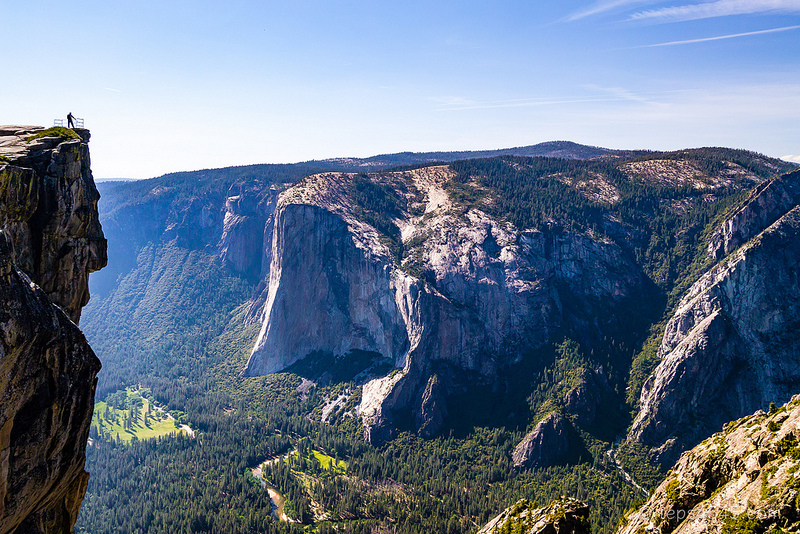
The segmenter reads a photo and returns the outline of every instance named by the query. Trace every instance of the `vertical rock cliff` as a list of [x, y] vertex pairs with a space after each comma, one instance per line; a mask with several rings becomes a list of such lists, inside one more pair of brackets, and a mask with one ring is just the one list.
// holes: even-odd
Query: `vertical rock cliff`
[[93, 407], [96, 377], [101, 365], [77, 326], [82, 307], [88, 302], [88, 274], [106, 264], [106, 244], [97, 214], [98, 194], [91, 175], [88, 147], [89, 131], [58, 131], [52, 136], [30, 139], [43, 129], [32, 127], [0, 127], [0, 352], [0, 533], [72, 532], [89, 477], [84, 470], [85, 450]]
[[[394, 362], [395, 371], [364, 384], [360, 413], [369, 440], [380, 441], [391, 434], [393, 413], [410, 409], [419, 435], [435, 435], [447, 414], [446, 397], [478, 382], [493, 383], [499, 368], [518, 360], [521, 348], [542, 347], [555, 331], [567, 324], [585, 331], [587, 336], [597, 335], [600, 329], [592, 311], [595, 302], [603, 301], [605, 309], [612, 309], [644, 290], [644, 276], [615, 243], [582, 234], [522, 231], [483, 212], [454, 205], [443, 187], [453, 171], [442, 166], [380, 175], [367, 184], [358, 175], [324, 174], [309, 177], [280, 195], [275, 213], [268, 287], [262, 330], [245, 370], [248, 376], [277, 372], [316, 352], [336, 359], [351, 350], [375, 352]], [[374, 198], [385, 198], [378, 212], [369, 207]], [[359, 197], [359, 187], [369, 189], [369, 196]]]
[[760, 185], [745, 203], [722, 224], [711, 240], [710, 255], [725, 258], [699, 279], [685, 294], [667, 325], [659, 351], [661, 362], [644, 385], [639, 403], [639, 411], [628, 437], [652, 448], [653, 457], [665, 465], [671, 465], [682, 452], [721, 428], [723, 424], [764, 407], [771, 401], [785, 402], [800, 389], [800, 347], [797, 334], [800, 316], [800, 212], [796, 191], [800, 188], [800, 171]]

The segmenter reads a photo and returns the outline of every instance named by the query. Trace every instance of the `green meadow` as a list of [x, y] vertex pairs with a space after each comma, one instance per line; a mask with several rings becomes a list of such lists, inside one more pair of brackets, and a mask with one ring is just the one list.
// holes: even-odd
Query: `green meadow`
[[145, 388], [137, 389], [130, 387], [108, 395], [105, 400], [95, 403], [90, 434], [90, 438], [109, 441], [128, 442], [134, 439], [140, 440], [149, 439], [185, 431], [179, 428], [179, 423], [167, 412], [162, 408], [156, 405], [150, 398], [149, 390]]

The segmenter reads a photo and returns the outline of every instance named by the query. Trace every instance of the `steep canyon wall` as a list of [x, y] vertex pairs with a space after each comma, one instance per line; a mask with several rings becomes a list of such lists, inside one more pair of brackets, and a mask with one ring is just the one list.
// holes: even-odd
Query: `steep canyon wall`
[[0, 412], [0, 533], [72, 532], [89, 477], [84, 470], [85, 452], [94, 401], [94, 390], [100, 363], [77, 326], [83, 306], [89, 301], [88, 275], [106, 264], [106, 244], [97, 213], [98, 194], [91, 175], [88, 147], [89, 131], [79, 130], [80, 138], [47, 137], [26, 141], [43, 129], [33, 127], [0, 127]]

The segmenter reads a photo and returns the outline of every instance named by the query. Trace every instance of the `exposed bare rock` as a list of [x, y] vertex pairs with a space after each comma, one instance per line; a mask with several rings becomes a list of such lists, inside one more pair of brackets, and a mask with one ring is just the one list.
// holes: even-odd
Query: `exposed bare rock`
[[574, 416], [574, 422], [578, 425], [585, 428], [595, 425], [598, 410], [605, 402], [610, 402], [613, 391], [601, 369], [597, 370], [583, 368], [579, 382], [565, 394], [562, 400], [565, 410], [570, 416]]
[[[422, 399], [430, 376], [441, 366], [476, 373], [479, 381], [492, 382], [499, 367], [518, 357], [517, 348], [542, 346], [565, 322], [589, 332], [596, 332], [594, 304], [602, 300], [606, 310], [642, 292], [644, 276], [614, 243], [584, 234], [520, 231], [512, 225], [492, 218], [478, 209], [463, 210], [453, 205], [443, 185], [453, 176], [449, 167], [437, 166], [373, 176], [374, 186], [390, 191], [397, 201], [388, 223], [366, 213], [352, 198], [358, 176], [332, 173], [310, 176], [281, 194], [276, 207], [267, 293], [262, 329], [245, 371], [248, 376], [276, 372], [317, 351], [337, 356], [352, 350], [375, 351], [395, 362], [394, 376], [375, 379], [364, 386], [360, 413], [370, 438], [386, 433], [370, 427], [390, 425], [392, 411], [416, 410], [418, 424], [426, 425]], [[457, 373], [440, 374], [437, 397], [447, 398], [456, 388]], [[561, 299], [569, 300], [571, 308], [565, 311]], [[396, 253], [402, 239], [402, 260]]]
[[[236, 273], [252, 279], [268, 276], [268, 268], [270, 261], [271, 246], [266, 246], [265, 239], [271, 239], [274, 222], [274, 213], [277, 201], [277, 188], [273, 186], [263, 200], [252, 194], [238, 194], [226, 198], [222, 235], [218, 246], [221, 259]], [[253, 252], [266, 251], [261, 255]]]
[[591, 530], [589, 519], [589, 506], [581, 501], [563, 496], [560, 500], [552, 502], [549, 506], [537, 508], [534, 504], [526, 500], [520, 500], [497, 516], [479, 530], [477, 534], [499, 534], [503, 532], [519, 532], [525, 534], [589, 534]]
[[0, 533], [71, 533], [86, 487], [88, 475], [84, 470], [86, 445], [92, 413], [96, 376], [101, 366], [76, 324], [82, 307], [88, 300], [88, 273], [105, 265], [106, 249], [97, 214], [98, 195], [89, 169], [87, 131], [79, 131], [84, 140], [45, 138], [28, 143], [24, 140], [40, 128], [0, 127], [0, 151], [8, 158], [0, 167], [0, 340]]
[[417, 414], [417, 422], [418, 434], [425, 438], [433, 437], [441, 428], [447, 415], [446, 396], [438, 376], [434, 374], [430, 377], [420, 400], [420, 404]]
[[568, 419], [556, 412], [552, 412], [536, 425], [535, 429], [527, 434], [515, 448], [512, 457], [516, 467], [546, 467], [559, 464], [574, 454], [577, 441], [577, 434]]
[[718, 532], [767, 532], [779, 527], [775, 532], [796, 532], [800, 526], [800, 478], [796, 474], [800, 464], [800, 395], [784, 407], [768, 414], [762, 411], [726, 425], [723, 431], [714, 435], [684, 454], [649, 499], [639, 510], [628, 515], [618, 534], [655, 533], [696, 534]]
[[265, 312], [267, 318], [245, 372], [252, 376], [279, 371], [313, 352], [320, 351], [339, 356], [353, 349], [376, 352], [393, 359], [402, 358], [407, 347], [406, 331], [391, 287], [391, 274], [385, 257], [369, 258], [353, 242], [342, 219], [316, 205], [290, 204], [278, 212], [273, 240], [269, 295]]
[[89, 476], [84, 470], [86, 441], [89, 433], [97, 373], [101, 365], [79, 330], [61, 310], [52, 305], [48, 297], [4, 256], [0, 274], [0, 328], [2, 360], [0, 379], [0, 516], [0, 532], [72, 532]]
[[781, 216], [800, 202], [800, 170], [763, 183], [756, 187], [739, 209], [732, 213], [718, 229], [710, 236], [708, 248], [710, 256], [717, 260], [721, 259], [732, 252], [773, 223]]
[[106, 242], [100, 226], [97, 210], [99, 196], [91, 175], [88, 147], [89, 131], [81, 130], [84, 140], [46, 137], [28, 143], [23, 140], [40, 129], [17, 130], [11, 138], [17, 142], [3, 147], [10, 161], [5, 164], [0, 163], [0, 225], [13, 242], [14, 262], [44, 290], [53, 302], [61, 306], [74, 322], [78, 322], [82, 307], [89, 301], [88, 274], [106, 265]]
[[622, 164], [619, 168], [630, 177], [652, 184], [667, 186], [688, 186], [698, 190], [707, 189], [723, 186], [730, 186], [735, 182], [739, 182], [747, 180], [754, 184], [760, 183], [763, 179], [756, 174], [733, 162], [724, 162], [724, 167], [716, 172], [711, 176], [707, 175], [695, 162], [679, 159], [648, 159]]
[[659, 352], [662, 360], [642, 389], [639, 411], [628, 437], [653, 448], [654, 457], [666, 465], [672, 464], [680, 453], [720, 428], [726, 422], [752, 412], [770, 401], [785, 402], [800, 388], [800, 345], [797, 341], [797, 326], [800, 321], [800, 228], [800, 208], [796, 207], [708, 272], [689, 289], [667, 325]]
[[559, 173], [551, 177], [565, 184], [575, 188], [579, 191], [588, 199], [594, 202], [599, 203], [614, 204], [620, 200], [620, 193], [618, 189], [608, 177], [598, 173], [591, 173], [588, 177], [582, 178], [578, 178], [563, 173]]

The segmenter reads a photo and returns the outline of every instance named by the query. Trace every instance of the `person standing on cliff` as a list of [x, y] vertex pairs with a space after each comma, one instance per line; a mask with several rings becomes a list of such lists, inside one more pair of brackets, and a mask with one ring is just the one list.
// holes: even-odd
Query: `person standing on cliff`
[[74, 128], [74, 121], [73, 123], [74, 117], [70, 111], [67, 116], [68, 126], [70, 128]]

